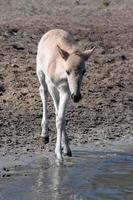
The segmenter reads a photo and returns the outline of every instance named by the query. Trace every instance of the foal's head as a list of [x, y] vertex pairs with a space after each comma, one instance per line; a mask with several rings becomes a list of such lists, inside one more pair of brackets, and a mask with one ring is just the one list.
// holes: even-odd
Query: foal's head
[[60, 54], [65, 61], [65, 66], [66, 74], [70, 91], [71, 95], [72, 98], [74, 102], [79, 102], [81, 98], [81, 96], [80, 89], [83, 76], [85, 72], [85, 62], [90, 56], [94, 50], [94, 47], [93, 49], [84, 51], [85, 52], [76, 51], [70, 54], [66, 51], [62, 49], [58, 46], [58, 50]]

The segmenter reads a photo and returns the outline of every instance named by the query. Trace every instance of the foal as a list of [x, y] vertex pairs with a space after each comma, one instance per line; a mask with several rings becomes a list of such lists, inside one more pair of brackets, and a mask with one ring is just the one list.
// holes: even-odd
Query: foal
[[77, 43], [74, 39], [72, 35], [64, 31], [59, 29], [55, 29], [48, 32], [42, 37], [40, 41], [38, 46], [37, 59], [37, 74], [40, 84], [40, 95], [42, 100], [43, 106], [43, 116], [41, 126], [42, 124], [42, 131], [41, 135], [44, 139], [45, 143], [49, 142], [48, 126], [47, 117], [47, 103], [48, 91], [53, 99], [55, 109], [56, 119], [57, 138], [55, 152], [57, 159], [62, 160], [62, 150], [64, 155], [72, 156], [71, 150], [68, 143], [68, 138], [65, 129], [65, 112], [68, 100], [70, 95], [74, 102], [79, 102], [81, 98], [80, 89], [83, 75], [85, 72], [85, 61], [89, 58], [95, 48], [82, 52], [80, 51]]

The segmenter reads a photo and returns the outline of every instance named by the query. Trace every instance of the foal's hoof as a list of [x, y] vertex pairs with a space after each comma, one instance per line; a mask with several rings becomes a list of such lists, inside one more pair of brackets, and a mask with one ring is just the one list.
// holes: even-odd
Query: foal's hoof
[[70, 151], [65, 153], [64, 151], [63, 155], [65, 156], [72, 157], [72, 152]]
[[63, 159], [59, 159], [57, 157], [55, 161], [57, 166], [63, 166], [64, 164]]
[[45, 144], [49, 143], [49, 136], [44, 136], [46, 137], [42, 137], [42, 142]]

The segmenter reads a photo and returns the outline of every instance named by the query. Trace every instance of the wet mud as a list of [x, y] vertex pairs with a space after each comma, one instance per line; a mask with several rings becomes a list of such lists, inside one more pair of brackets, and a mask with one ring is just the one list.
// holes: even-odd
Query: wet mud
[[89, 199], [94, 200], [104, 200], [108, 199], [112, 200], [116, 199], [121, 200], [125, 199], [130, 200], [133, 198], [133, 153], [127, 152], [116, 152], [90, 151], [86, 148], [81, 148], [73, 147], [73, 158], [69, 158], [65, 160], [63, 164], [59, 166], [55, 161], [55, 159], [50, 161], [46, 157], [42, 159], [34, 160], [26, 166], [18, 166], [14, 168], [12, 175], [8, 176], [0, 181], [0, 200], [12, 200], [10, 199], [19, 200], [25, 200], [23, 199], [32, 200], [40, 199], [51, 200], [69, 200], [85, 200]]

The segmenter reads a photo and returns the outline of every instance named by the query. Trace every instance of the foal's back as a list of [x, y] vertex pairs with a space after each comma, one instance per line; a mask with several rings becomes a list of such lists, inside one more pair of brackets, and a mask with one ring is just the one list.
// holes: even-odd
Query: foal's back
[[59, 61], [60, 64], [62, 61], [61, 55], [60, 57], [57, 47], [58, 46], [59, 46], [63, 49], [64, 49], [69, 53], [71, 53], [78, 49], [78, 47], [77, 42], [76, 42], [71, 34], [63, 30], [59, 29], [54, 29], [56, 30], [52, 30], [43, 35], [43, 36], [40, 41], [38, 47], [38, 56], [37, 54], [38, 59], [41, 63], [40, 64], [46, 67], [48, 67], [49, 64], [55, 61], [57, 66]]

